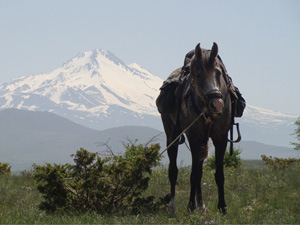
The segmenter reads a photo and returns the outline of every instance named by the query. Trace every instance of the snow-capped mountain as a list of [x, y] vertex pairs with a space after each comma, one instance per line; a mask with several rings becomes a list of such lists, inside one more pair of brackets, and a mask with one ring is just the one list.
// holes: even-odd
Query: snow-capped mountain
[[86, 124], [90, 121], [89, 126], [94, 128], [103, 129], [114, 126], [134, 124], [153, 125], [153, 122], [143, 121], [143, 118], [150, 118], [159, 116], [155, 104], [155, 98], [157, 97], [159, 88], [163, 80], [136, 64], [127, 65], [110, 52], [102, 50], [96, 49], [95, 50], [81, 53], [60, 67], [47, 74], [39, 74], [26, 77], [22, 77], [0, 85], [0, 100], [1, 108], [12, 108], [25, 109], [37, 111], [48, 111], [56, 113], [78, 122]]
[[[256, 125], [264, 126], [268, 128], [274, 128], [275, 130], [278, 126], [282, 125], [286, 125], [288, 126], [293, 124], [297, 118], [297, 116], [293, 115], [283, 114], [283, 113], [265, 109], [253, 106], [247, 106], [245, 110], [244, 115], [242, 118], [242, 121], [248, 123], [252, 123], [254, 127]], [[269, 126], [271, 122], [272, 126], [270, 127]]]
[[297, 115], [290, 115], [249, 105], [247, 105], [244, 114], [242, 118], [236, 119], [240, 124], [243, 140], [250, 140], [273, 145], [278, 145], [282, 146], [291, 147], [290, 142], [295, 141], [294, 137], [291, 135], [294, 131], [296, 127], [294, 123], [297, 119]]
[[[102, 130], [108, 128], [129, 125], [138, 125], [147, 126], [161, 130], [163, 129], [159, 114], [155, 105], [155, 100], [159, 93], [159, 89], [163, 82], [163, 80], [136, 64], [127, 65], [113, 54], [108, 51], [97, 49], [81, 53], [58, 68], [46, 74], [41, 74], [22, 77], [18, 78], [6, 83], [0, 84], [0, 109], [11, 108], [25, 109], [35, 111], [47, 111], [52, 112], [86, 126]], [[289, 146], [289, 142], [293, 140], [292, 134], [295, 128], [293, 124], [298, 116], [288, 115], [252, 106], [247, 106], [243, 117], [236, 120], [240, 123], [243, 140], [252, 140], [275, 145]]]

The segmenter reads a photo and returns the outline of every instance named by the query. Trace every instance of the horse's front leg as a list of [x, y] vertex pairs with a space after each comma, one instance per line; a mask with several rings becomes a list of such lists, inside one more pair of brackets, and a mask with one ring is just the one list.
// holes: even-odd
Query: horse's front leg
[[205, 205], [202, 198], [202, 192], [201, 183], [203, 171], [202, 166], [203, 168], [203, 164], [204, 160], [205, 159], [201, 160], [200, 165], [200, 170], [199, 168], [200, 176], [200, 181], [197, 185], [196, 190], [196, 194], [197, 208], [199, 208], [201, 210], [205, 211]]
[[188, 207], [189, 210], [192, 211], [196, 209], [197, 206], [200, 210], [205, 210], [205, 206], [203, 202], [202, 195], [201, 183], [202, 175], [202, 168], [204, 159], [207, 157], [208, 149], [208, 148], [206, 143], [201, 145], [197, 144], [190, 143], [192, 156], [192, 170], [190, 180], [191, 187], [190, 196]]
[[219, 196], [218, 209], [220, 210], [225, 214], [227, 210], [227, 206], [225, 201], [224, 186], [224, 180], [225, 182], [223, 165], [225, 150], [226, 152], [227, 142], [227, 136], [225, 136], [220, 139], [222, 140], [213, 140], [214, 146], [215, 144], [215, 148], [216, 162], [215, 160], [216, 168], [215, 178], [218, 188], [218, 198]]

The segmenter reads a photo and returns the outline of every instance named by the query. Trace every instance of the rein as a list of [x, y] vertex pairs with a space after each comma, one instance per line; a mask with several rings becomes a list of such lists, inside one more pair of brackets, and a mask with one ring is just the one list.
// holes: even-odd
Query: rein
[[178, 141], [179, 138], [192, 126], [203, 116], [204, 116], [205, 113], [203, 111], [192, 123], [179, 134], [176, 139], [173, 140], [167, 147], [167, 148], [162, 151], [159, 155], [159, 157], [161, 157], [165, 151], [166, 152], [176, 141]]
[[205, 120], [205, 123], [208, 124], [209, 124], [209, 132], [210, 134], [210, 129], [212, 122], [211, 118], [206, 118], [205, 115], [205, 111], [201, 113], [200, 113], [198, 117], [187, 127], [176, 137], [177, 138], [173, 140], [167, 147], [167, 148], [162, 151], [159, 155], [160, 158], [171, 146], [175, 144], [182, 135], [188, 130], [203, 116]]
[[[171, 146], [175, 144], [182, 135], [188, 130], [203, 116], [205, 120], [205, 123], [210, 126], [209, 127], [208, 135], [209, 137], [211, 126], [211, 125], [213, 122], [211, 118], [209, 116], [208, 119], [205, 115], [205, 114], [208, 110], [208, 108], [206, 104], [206, 102], [203, 96], [201, 94], [200, 96], [198, 95], [203, 103], [204, 103], [204, 109], [201, 113], [200, 111], [196, 105], [194, 101], [195, 101], [192, 96], [192, 104], [195, 110], [198, 111], [199, 114], [197, 118], [187, 127], [167, 146], [159, 155], [160, 158]], [[193, 80], [191, 83], [195, 88]]]

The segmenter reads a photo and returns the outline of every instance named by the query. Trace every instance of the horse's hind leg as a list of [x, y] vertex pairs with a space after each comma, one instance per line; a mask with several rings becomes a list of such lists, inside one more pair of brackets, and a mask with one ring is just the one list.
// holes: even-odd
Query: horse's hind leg
[[[177, 160], [178, 148], [178, 143], [176, 143], [171, 146], [170, 147], [167, 152], [168, 153], [169, 161], [169, 170], [168, 172], [171, 189], [171, 198], [169, 206], [170, 210], [171, 216], [175, 216], [176, 211], [175, 196], [175, 188], [177, 180], [178, 174]], [[180, 130], [178, 127], [174, 126], [170, 118], [170, 117], [162, 115], [162, 118], [166, 135], [167, 137], [167, 145], [168, 147], [171, 142], [180, 134]]]
[[169, 179], [171, 187], [171, 198], [169, 206], [171, 215], [175, 215], [176, 211], [175, 194], [175, 188], [177, 180], [178, 174], [177, 159], [178, 149], [178, 145], [175, 144], [175, 145], [169, 148], [168, 151], [169, 161], [170, 159], [169, 168]]

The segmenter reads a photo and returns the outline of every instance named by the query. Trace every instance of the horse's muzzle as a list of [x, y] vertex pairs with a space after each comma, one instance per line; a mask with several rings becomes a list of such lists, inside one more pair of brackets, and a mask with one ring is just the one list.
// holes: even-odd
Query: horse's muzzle
[[217, 114], [221, 114], [224, 107], [224, 101], [220, 98], [215, 98], [211, 100], [210, 99], [209, 106], [209, 111], [215, 116], [217, 116]]

